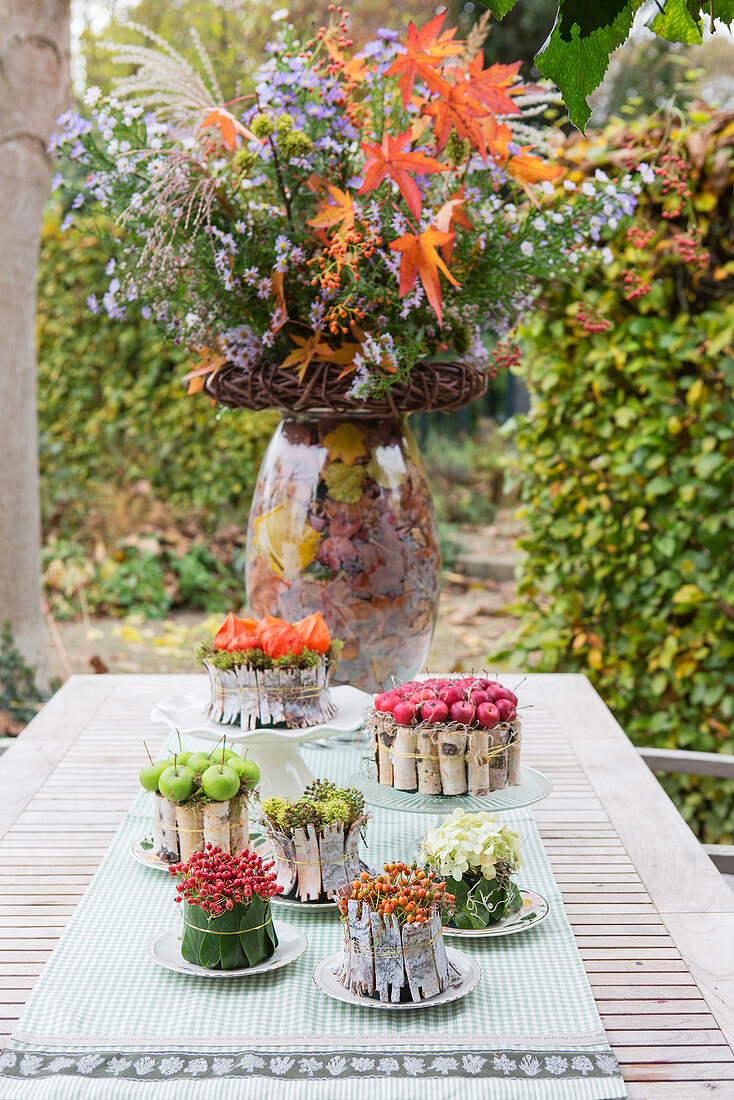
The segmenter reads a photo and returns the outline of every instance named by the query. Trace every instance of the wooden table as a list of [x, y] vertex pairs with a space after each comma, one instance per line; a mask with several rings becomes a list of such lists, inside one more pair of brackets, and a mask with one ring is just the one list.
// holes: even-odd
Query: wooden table
[[[528, 685], [541, 699], [528, 724], [523, 758], [552, 777], [555, 792], [534, 809], [605, 1027], [634, 1100], [691, 1100], [734, 1097], [734, 896], [643, 762], [583, 675], [531, 675]], [[12, 1030], [35, 979], [85, 889], [136, 792], [144, 738], [156, 753], [165, 735], [148, 720], [153, 703], [168, 694], [189, 691], [197, 680], [189, 676], [73, 676], [0, 760], [0, 1045]]]

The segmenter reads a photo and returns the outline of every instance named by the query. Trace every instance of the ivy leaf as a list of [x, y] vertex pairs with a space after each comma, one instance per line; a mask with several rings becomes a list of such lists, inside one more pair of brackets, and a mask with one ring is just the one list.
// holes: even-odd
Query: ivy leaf
[[607, 69], [611, 53], [627, 39], [641, 0], [561, 0], [556, 24], [545, 47], [535, 58], [536, 65], [543, 75], [557, 84], [568, 109], [571, 122], [583, 130], [591, 114], [586, 98], [599, 86]]
[[693, 17], [684, 0], [666, 0], [665, 7], [655, 15], [648, 24], [649, 28], [659, 37], [669, 41], [691, 44], [702, 44], [702, 34], [700, 25]]
[[364, 468], [356, 466], [350, 467], [340, 462], [334, 462], [324, 471], [323, 478], [328, 488], [330, 496], [335, 500], [346, 503], [357, 503], [361, 498], [363, 494], [362, 486], [364, 477]]
[[323, 440], [323, 444], [327, 448], [330, 460], [339, 460], [347, 466], [352, 467], [358, 458], [367, 456], [364, 432], [357, 425], [346, 422], [341, 424], [326, 435]]
[[497, 19], [502, 19], [515, 5], [518, 0], [486, 0], [486, 6]]

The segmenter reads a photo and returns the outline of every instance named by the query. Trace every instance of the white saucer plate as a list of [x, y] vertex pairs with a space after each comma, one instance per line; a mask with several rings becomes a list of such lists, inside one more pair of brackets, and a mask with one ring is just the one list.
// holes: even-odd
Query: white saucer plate
[[493, 925], [482, 929], [461, 929], [448, 926], [444, 928], [444, 935], [465, 939], [476, 938], [494, 938], [523, 932], [535, 926], [545, 919], [549, 913], [549, 905], [545, 898], [533, 891], [524, 889], [520, 891], [522, 898], [522, 905], [521, 909]]
[[313, 973], [313, 979], [318, 988], [326, 995], [336, 1000], [366, 1008], [394, 1010], [412, 1010], [432, 1007], [449, 1003], [464, 997], [474, 989], [482, 978], [481, 968], [475, 960], [463, 952], [446, 947], [449, 962], [455, 969], [449, 985], [445, 991], [431, 998], [415, 1002], [411, 1001], [394, 1003], [381, 1001], [377, 998], [352, 993], [340, 983], [337, 976], [341, 968], [343, 954], [341, 950], [327, 957], [316, 966]]
[[210, 720], [205, 713], [209, 698], [209, 687], [207, 681], [187, 695], [165, 697], [153, 709], [150, 720], [164, 723], [182, 735], [189, 734], [203, 741], [220, 742], [225, 736], [228, 745], [265, 743], [269, 744], [273, 741], [303, 743], [323, 738], [329, 735], [352, 733], [361, 728], [366, 713], [372, 704], [374, 696], [349, 685], [340, 685], [329, 689], [337, 711], [327, 723], [295, 729], [280, 728], [276, 726], [259, 727], [251, 730], [243, 730], [239, 724], [227, 725]]
[[131, 847], [131, 852], [134, 858], [144, 866], [167, 872], [171, 864], [167, 863], [158, 857], [154, 851], [154, 843], [151, 836], [145, 836], [135, 841]]
[[165, 969], [190, 976], [195, 976], [218, 980], [241, 978], [272, 972], [285, 966], [299, 958], [307, 950], [308, 942], [306, 937], [300, 930], [285, 922], [274, 920], [274, 925], [278, 940], [278, 945], [273, 955], [268, 959], [252, 967], [233, 970], [207, 969], [184, 959], [181, 953], [181, 925], [177, 924], [153, 939], [148, 945], [148, 953], [151, 959]]

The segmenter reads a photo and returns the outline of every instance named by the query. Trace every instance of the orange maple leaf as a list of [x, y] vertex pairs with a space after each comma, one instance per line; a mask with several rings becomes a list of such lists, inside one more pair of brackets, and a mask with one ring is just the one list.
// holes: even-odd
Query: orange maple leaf
[[226, 357], [211, 347], [202, 347], [195, 350], [200, 357], [198, 366], [187, 373], [181, 381], [187, 385], [186, 390], [188, 396], [202, 391], [205, 382], [208, 376], [213, 375], [227, 362]]
[[437, 160], [419, 152], [404, 152], [405, 146], [411, 140], [412, 128], [395, 138], [385, 133], [380, 144], [362, 144], [362, 149], [367, 155], [364, 183], [357, 194], [362, 194], [373, 190], [381, 184], [388, 174], [395, 182], [416, 220], [420, 218], [422, 201], [418, 187], [409, 172], [421, 175], [447, 171], [449, 166], [440, 164]]
[[314, 359], [320, 359], [343, 365], [351, 362], [362, 345], [350, 343], [341, 345], [335, 349], [322, 339], [322, 332], [318, 329], [308, 337], [292, 336], [293, 342], [298, 345], [298, 349], [292, 352], [281, 363], [282, 368], [298, 367], [298, 378], [301, 382]]
[[390, 243], [390, 250], [402, 252], [399, 292], [401, 298], [413, 288], [417, 274], [419, 276], [429, 301], [442, 327], [442, 297], [439, 276], [440, 270], [454, 286], [461, 286], [451, 274], [437, 251], [436, 246], [448, 245], [454, 234], [441, 231], [432, 225], [418, 236], [408, 233]]
[[445, 94], [429, 103], [424, 109], [424, 114], [435, 118], [434, 129], [438, 153], [443, 149], [453, 128], [459, 137], [468, 139], [472, 146], [486, 156], [486, 146], [478, 120], [486, 117], [488, 113], [487, 109], [469, 94], [469, 85], [465, 82], [455, 86], [448, 85]]
[[398, 85], [402, 93], [403, 105], [406, 109], [411, 97], [416, 77], [422, 79], [432, 90], [443, 92], [448, 85], [436, 71], [444, 58], [461, 54], [464, 43], [452, 40], [456, 32], [454, 28], [439, 33], [447, 12], [442, 12], [418, 30], [412, 20], [409, 25], [404, 54], [400, 54], [386, 72], [387, 76], [400, 74]]
[[503, 114], [518, 113], [518, 108], [511, 97], [524, 90], [524, 86], [520, 83], [511, 88], [517, 76], [521, 62], [506, 65], [495, 64], [486, 69], [483, 68], [483, 56], [481, 50], [469, 64], [462, 82], [467, 84], [469, 94], [476, 100], [495, 113]]
[[442, 257], [447, 264], [451, 263], [455, 242], [455, 235], [454, 226], [460, 226], [466, 229], [473, 229], [473, 224], [463, 209], [463, 205], [466, 200], [464, 183], [460, 188], [452, 194], [450, 200], [443, 205], [436, 216], [435, 223], [438, 230], [451, 234], [451, 240], [440, 248]]
[[325, 197], [321, 203], [315, 217], [307, 221], [307, 224], [316, 228], [327, 228], [341, 223], [341, 230], [346, 231], [354, 227], [355, 214], [352, 196], [346, 192], [332, 185], [328, 185], [328, 191], [332, 201], [330, 203]]
[[[510, 128], [504, 123], [498, 126], [485, 128], [489, 151], [499, 166], [514, 178], [532, 199], [537, 202], [529, 188], [530, 184], [545, 180], [553, 180], [559, 177], [563, 170], [561, 166], [551, 165], [539, 157], [527, 155], [533, 146], [520, 147], [517, 154], [510, 153], [509, 146], [512, 139]], [[493, 137], [491, 132], [492, 129], [496, 130]]]
[[207, 117], [201, 124], [200, 128], [215, 126], [219, 128], [223, 142], [234, 152], [236, 145], [236, 135], [239, 134], [249, 140], [259, 141], [259, 139], [228, 111], [222, 107], [217, 107], [209, 113]]

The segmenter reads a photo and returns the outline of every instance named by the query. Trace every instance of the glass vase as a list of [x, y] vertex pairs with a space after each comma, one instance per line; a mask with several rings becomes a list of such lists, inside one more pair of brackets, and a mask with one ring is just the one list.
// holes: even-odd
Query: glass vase
[[323, 614], [334, 637], [344, 641], [343, 657], [333, 679], [374, 692], [392, 676], [408, 680], [425, 667], [436, 615], [440, 578], [440, 548], [430, 489], [414, 437], [403, 418], [328, 414], [283, 418], [263, 458], [249, 518], [247, 553], [247, 591], [249, 606], [257, 617], [271, 614], [293, 621], [317, 611]]

